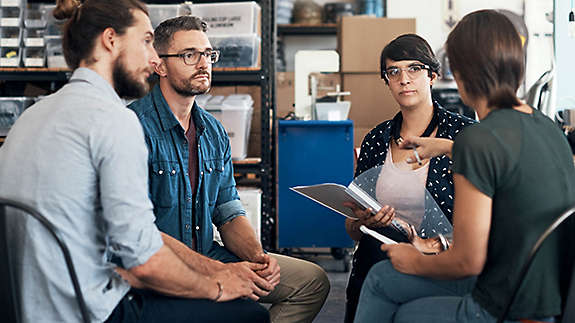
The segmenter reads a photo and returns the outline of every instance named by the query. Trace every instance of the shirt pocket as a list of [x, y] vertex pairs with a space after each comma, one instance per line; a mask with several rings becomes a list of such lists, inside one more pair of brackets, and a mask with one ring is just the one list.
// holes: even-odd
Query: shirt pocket
[[204, 161], [204, 180], [206, 184], [208, 201], [209, 205], [212, 206], [216, 203], [218, 195], [219, 187], [226, 183], [221, 183], [222, 179], [222, 175], [225, 168], [223, 159], [213, 159]]
[[155, 207], [168, 207], [177, 206], [178, 198], [178, 180], [180, 175], [181, 169], [178, 162], [162, 161], [151, 162], [150, 173], [150, 191], [151, 199]]

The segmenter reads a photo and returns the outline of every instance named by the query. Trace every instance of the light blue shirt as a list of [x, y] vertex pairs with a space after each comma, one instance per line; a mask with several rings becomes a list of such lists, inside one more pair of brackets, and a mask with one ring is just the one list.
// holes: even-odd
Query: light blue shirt
[[[57, 92], [43, 99], [25, 111], [12, 128], [5, 143], [0, 149], [0, 196], [20, 201], [34, 207], [58, 228], [70, 250], [92, 321], [100, 322], [106, 319], [131, 287], [114, 272], [114, 266], [109, 260], [113, 254], [122, 260], [124, 268], [130, 268], [144, 263], [163, 246], [161, 236], [154, 222], [153, 206], [148, 197], [148, 182], [147, 151], [142, 129], [136, 115], [124, 106], [112, 86], [97, 73], [87, 68], [79, 68], [74, 73], [69, 83]], [[9, 241], [16, 257], [21, 289], [21, 301], [25, 322], [79, 322], [81, 317], [63, 257], [52, 237], [37, 222], [19, 217], [20, 221], [9, 221]]]

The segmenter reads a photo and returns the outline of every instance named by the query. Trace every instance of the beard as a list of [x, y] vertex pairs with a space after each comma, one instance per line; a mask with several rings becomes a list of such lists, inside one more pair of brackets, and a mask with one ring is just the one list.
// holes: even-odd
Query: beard
[[[211, 76], [207, 70], [199, 70], [190, 77], [190, 78], [178, 83], [170, 79], [170, 84], [176, 93], [184, 97], [188, 97], [195, 96], [207, 93], [210, 89], [211, 83]], [[193, 85], [192, 83], [194, 78], [201, 74], [206, 74], [208, 77], [208, 86], [202, 85]]]
[[[147, 94], [150, 88], [150, 86], [147, 80], [143, 82], [139, 81], [136, 76], [128, 71], [124, 62], [125, 55], [121, 54], [119, 58], [115, 62], [113, 68], [113, 79], [115, 90], [120, 97], [124, 99], [135, 99], [140, 98]], [[154, 73], [150, 73], [150, 77], [152, 77]]]

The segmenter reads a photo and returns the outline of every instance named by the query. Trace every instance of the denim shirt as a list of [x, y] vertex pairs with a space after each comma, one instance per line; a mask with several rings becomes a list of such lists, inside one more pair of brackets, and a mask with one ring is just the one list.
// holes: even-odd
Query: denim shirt
[[158, 84], [147, 96], [129, 105], [139, 118], [144, 130], [146, 142], [149, 149], [149, 179], [150, 197], [153, 203], [157, 226], [162, 231], [192, 247], [193, 230], [197, 238], [196, 251], [206, 255], [212, 245], [213, 237], [212, 223], [219, 227], [237, 216], [245, 215], [235, 185], [229, 138], [223, 126], [211, 115], [194, 103], [192, 110], [192, 116], [196, 129], [198, 148], [198, 179], [196, 196], [194, 200], [188, 174], [189, 149], [184, 130], [173, 114], [164, 97]]

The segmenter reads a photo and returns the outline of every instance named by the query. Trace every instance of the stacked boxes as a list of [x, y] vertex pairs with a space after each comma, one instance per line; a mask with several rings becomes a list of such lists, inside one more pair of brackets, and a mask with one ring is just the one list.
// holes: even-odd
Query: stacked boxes
[[28, 5], [26, 8], [25, 13], [23, 39], [24, 48], [23, 53], [23, 65], [26, 67], [44, 67], [46, 54], [45, 49], [45, 45], [44, 34], [46, 26], [46, 22], [43, 18], [41, 8], [37, 5]]
[[67, 66], [62, 56], [61, 41], [61, 27], [64, 21], [58, 21], [51, 15], [55, 5], [43, 4], [26, 4], [27, 0], [0, 0], [0, 67], [45, 67], [48, 61], [48, 67], [66, 68]]
[[21, 28], [23, 24], [24, 0], [0, 0], [0, 67], [19, 67], [22, 53], [21, 48], [22, 32]]
[[208, 25], [208, 36], [213, 47], [221, 51], [220, 61], [213, 67], [243, 67], [254, 68], [259, 67], [260, 47], [261, 42], [260, 31], [261, 7], [255, 2], [251, 1], [249, 2], [213, 3], [192, 4], [190, 7], [192, 15], [202, 18]]

